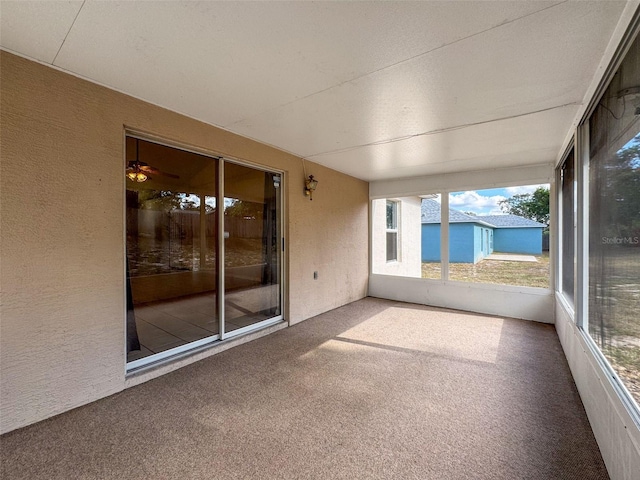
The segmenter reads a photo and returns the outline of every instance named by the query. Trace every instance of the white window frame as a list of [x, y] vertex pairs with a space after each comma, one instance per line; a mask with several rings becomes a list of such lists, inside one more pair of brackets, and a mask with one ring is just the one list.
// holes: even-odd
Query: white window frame
[[575, 322], [586, 346], [595, 359], [604, 377], [617, 395], [635, 424], [640, 428], [640, 410], [629, 391], [589, 333], [589, 220], [590, 216], [589, 193], [590, 178], [589, 171], [590, 162], [589, 149], [589, 121], [602, 96], [609, 87], [614, 75], [619, 68], [636, 36], [640, 34], [640, 14], [636, 14], [625, 36], [592, 97], [575, 131], [574, 169], [576, 186], [575, 199], [577, 211], [575, 238], [576, 271], [574, 289]]
[[[583, 209], [577, 208], [579, 200], [578, 199], [577, 183], [578, 171], [578, 148], [573, 138], [569, 143], [556, 169], [556, 231], [557, 253], [558, 251], [555, 273], [555, 290], [557, 295], [561, 300], [565, 308], [574, 322], [576, 321], [575, 309], [577, 304], [578, 280], [578, 234], [577, 224], [578, 222], [578, 215]], [[563, 249], [565, 240], [563, 234], [564, 220], [564, 207], [563, 186], [562, 169], [572, 152], [573, 152], [574, 173], [573, 184], [573, 213], [572, 224], [573, 237], [572, 235], [574, 257], [573, 286], [573, 301], [565, 296], [564, 289], [563, 279], [564, 271], [564, 258]]]
[[[400, 221], [400, 202], [396, 200], [387, 199], [385, 205], [385, 244], [386, 248], [385, 253], [386, 259], [386, 263], [395, 263], [400, 261], [400, 243], [399, 239]], [[389, 257], [389, 234], [395, 234], [395, 258], [391, 259]], [[392, 228], [389, 227], [386, 216], [388, 206], [393, 204], [393, 216], [392, 220], [394, 220]]]

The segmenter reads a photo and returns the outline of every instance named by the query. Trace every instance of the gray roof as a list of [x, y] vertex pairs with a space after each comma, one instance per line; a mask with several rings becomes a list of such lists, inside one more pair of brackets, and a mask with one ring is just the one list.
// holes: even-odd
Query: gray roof
[[[449, 208], [449, 223], [476, 223], [494, 228], [524, 227], [528, 228], [535, 227], [542, 228], [546, 225], [515, 215], [469, 215], [455, 209]], [[421, 223], [426, 224], [439, 224], [441, 221], [440, 217], [441, 211], [440, 203], [431, 199], [422, 199]]]
[[493, 225], [498, 228], [519, 227], [532, 227], [545, 228], [544, 224], [520, 216], [509, 214], [503, 215], [484, 215], [479, 217], [485, 222]]
[[[441, 205], [437, 201], [430, 199], [422, 199], [421, 223], [441, 223]], [[477, 223], [484, 224], [488, 226], [492, 226], [481, 220], [479, 216], [468, 215], [457, 210], [449, 208], [449, 223]]]

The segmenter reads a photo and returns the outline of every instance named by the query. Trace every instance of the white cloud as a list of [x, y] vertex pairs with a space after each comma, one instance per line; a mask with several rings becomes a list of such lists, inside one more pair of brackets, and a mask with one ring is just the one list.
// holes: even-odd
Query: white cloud
[[475, 191], [465, 191], [465, 192], [453, 194], [450, 197], [450, 207], [465, 212], [473, 212], [477, 214], [498, 214], [502, 213], [499, 204], [500, 200], [504, 200], [507, 198], [501, 195], [484, 196]]
[[521, 186], [509, 187], [505, 188], [506, 192], [510, 197], [514, 195], [523, 194], [529, 194], [534, 192], [537, 188], [542, 187], [549, 188], [549, 184], [539, 184], [537, 185], [531, 185]]

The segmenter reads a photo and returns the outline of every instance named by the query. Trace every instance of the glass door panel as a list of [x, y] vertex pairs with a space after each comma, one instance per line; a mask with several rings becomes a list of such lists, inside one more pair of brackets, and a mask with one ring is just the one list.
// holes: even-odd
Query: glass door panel
[[224, 324], [225, 332], [236, 331], [281, 315], [281, 277], [280, 190], [280, 175], [226, 162], [224, 166], [224, 269], [225, 274], [224, 291]]
[[127, 136], [126, 143], [127, 166], [126, 173], [127, 335], [127, 362], [134, 362], [152, 355], [173, 350], [219, 334], [217, 300], [218, 245], [216, 204], [218, 160]]
[[265, 326], [282, 318], [281, 253], [281, 218], [280, 175], [128, 136], [126, 140], [126, 286], [127, 369], [131, 370], [217, 340]]

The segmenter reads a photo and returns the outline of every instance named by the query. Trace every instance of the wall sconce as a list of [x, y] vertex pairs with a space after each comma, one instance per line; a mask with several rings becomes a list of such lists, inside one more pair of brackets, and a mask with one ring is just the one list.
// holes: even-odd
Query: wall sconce
[[312, 194], [316, 189], [318, 182], [319, 181], [315, 180], [313, 175], [309, 175], [309, 176], [305, 181], [305, 195], [310, 197], [310, 200], [312, 200]]

